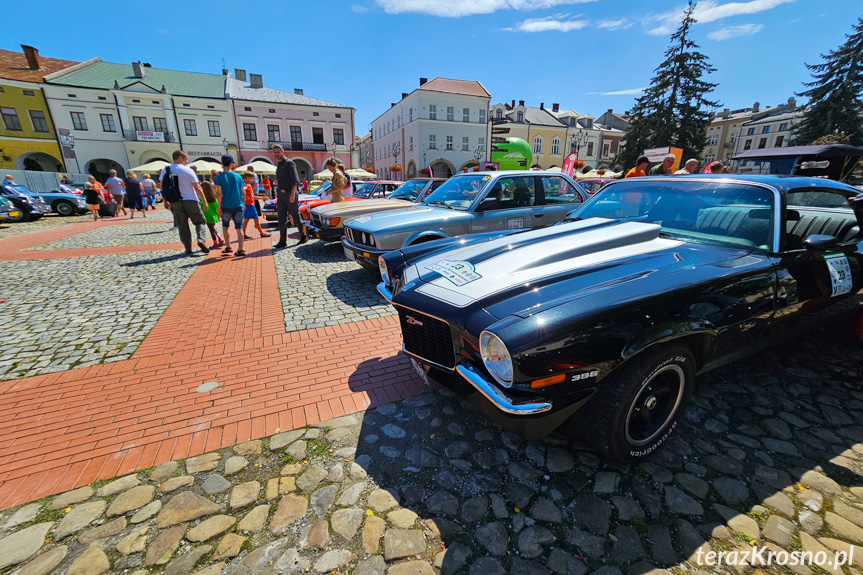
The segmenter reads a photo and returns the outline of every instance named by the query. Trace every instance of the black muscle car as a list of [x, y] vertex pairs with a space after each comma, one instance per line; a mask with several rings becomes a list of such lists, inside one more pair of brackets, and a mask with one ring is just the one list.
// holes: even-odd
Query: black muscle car
[[863, 285], [860, 222], [863, 215], [863, 193], [851, 186], [823, 179], [767, 176], [633, 177], [610, 185], [572, 213], [561, 225], [532, 231], [499, 232], [441, 240], [390, 252], [379, 259], [383, 280], [378, 289], [398, 310], [406, 353], [427, 370], [454, 374], [436, 379], [471, 397], [504, 424], [530, 437], [540, 437], [568, 420], [609, 459], [636, 461], [658, 448], [672, 433], [693, 390], [696, 375], [825, 321], [827, 314], [860, 305], [856, 294]]

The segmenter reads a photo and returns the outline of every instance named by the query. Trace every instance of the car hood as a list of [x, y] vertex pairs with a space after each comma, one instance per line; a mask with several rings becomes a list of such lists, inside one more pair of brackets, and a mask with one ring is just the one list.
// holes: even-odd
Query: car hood
[[471, 215], [463, 211], [440, 207], [422, 205], [400, 209], [353, 218], [350, 224], [351, 228], [367, 232], [376, 233], [383, 231], [391, 231], [407, 229], [414, 229], [424, 226], [438, 227], [470, 221]]
[[404, 208], [412, 206], [412, 202], [404, 200], [373, 199], [360, 202], [344, 202], [329, 204], [315, 208], [315, 212], [322, 216], [330, 217], [335, 216], [345, 218], [381, 211], [391, 210]]
[[490, 241], [451, 250], [420, 261], [406, 273], [408, 281], [418, 277], [421, 281], [415, 291], [461, 309], [478, 304], [499, 319], [513, 314], [525, 317], [564, 298], [637, 280], [740, 256], [739, 251], [701, 245], [695, 246], [659, 236], [661, 226], [654, 224], [593, 218], [585, 220], [513, 235]]

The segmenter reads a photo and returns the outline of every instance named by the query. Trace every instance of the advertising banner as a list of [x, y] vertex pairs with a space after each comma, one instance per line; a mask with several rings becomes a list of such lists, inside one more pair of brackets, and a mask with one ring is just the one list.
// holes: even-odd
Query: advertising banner
[[153, 141], [164, 142], [165, 140], [163, 132], [136, 131], [136, 139], [139, 141]]

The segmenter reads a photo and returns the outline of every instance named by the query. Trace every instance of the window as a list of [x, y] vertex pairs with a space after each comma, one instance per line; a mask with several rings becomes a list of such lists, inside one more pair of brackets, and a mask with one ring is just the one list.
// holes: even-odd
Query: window
[[220, 126], [219, 122], [215, 120], [208, 120], [208, 132], [210, 137], [221, 137]]
[[244, 111], [251, 111], [251, 107], [244, 107]]
[[344, 133], [344, 129], [340, 128], [333, 128], [333, 139], [335, 144], [340, 145], [345, 145]]
[[341, 114], [340, 113], [336, 113], [335, 116], [337, 118], [341, 118]]
[[582, 203], [583, 199], [571, 185], [567, 180], [559, 176], [542, 177], [542, 182], [545, 195], [545, 204], [573, 204]]
[[612, 140], [611, 145], [611, 153], [614, 154], [618, 153], [620, 141], [618, 140]]
[[18, 131], [23, 130], [15, 108], [0, 107], [0, 113], [2, 113], [3, 122], [7, 130]]
[[463, 122], [465, 123], [469, 123], [470, 121], [470, 112], [469, 108], [463, 108]]
[[712, 154], [707, 154], [705, 157], [705, 165], [709, 165], [711, 163], [715, 160], [715, 155], [711, 153]]
[[272, 114], [275, 113], [275, 109], [268, 109], [268, 112]]
[[747, 131], [747, 135], [754, 135], [755, 133], [755, 128], [749, 128]]
[[478, 145], [482, 148], [484, 148], [485, 144], [485, 138], [478, 138]]
[[589, 156], [593, 156], [594, 154], [594, 143], [592, 142], [588, 142], [586, 155]]
[[536, 136], [533, 140], [533, 153], [539, 155], [543, 154], [543, 138], [540, 136]]
[[135, 103], [141, 103], [140, 99], [133, 99], [132, 102]]
[[743, 150], [749, 150], [751, 149], [752, 141], [751, 139], [747, 139], [744, 144], [744, 146]]
[[551, 146], [551, 155], [555, 155], [556, 156], [561, 154], [560, 150], [560, 146], [561, 140], [557, 137], [556, 137], [552, 139]]
[[516, 121], [520, 123], [524, 121], [524, 115], [522, 111], [518, 111], [517, 114]]
[[780, 135], [776, 137], [775, 143], [775, 147], [782, 147], [782, 146], [784, 142], [784, 135]]
[[257, 141], [256, 124], [252, 123], [243, 123], [244, 141]]
[[100, 118], [102, 126], [103, 132], [116, 132], [116, 128], [114, 118], [112, 114], [100, 114]]
[[499, 108], [495, 110], [495, 118], [498, 119], [502, 119], [503, 115], [503, 113], [502, 109], [499, 109]]
[[409, 141], [409, 151], [413, 151], [414, 147], [413, 136], [410, 136]]
[[469, 137], [466, 136], [462, 138], [462, 151], [469, 151]]
[[77, 98], [77, 96], [76, 94], [68, 93], [67, 96], [69, 98]]
[[779, 128], [779, 131], [787, 131], [788, 129], [789, 124], [787, 123], [782, 123]]
[[[133, 117], [133, 123], [135, 131], [149, 131], [148, 126], [147, 117]], [[188, 135], [188, 129], [187, 132]]]
[[[519, 176], [521, 177], [500, 178], [489, 192], [486, 198], [495, 198], [499, 201], [497, 209], [506, 209], [531, 206], [536, 205], [536, 197], [535, 178], [528, 176]], [[526, 221], [522, 224], [528, 227], [534, 224]]]
[[484, 109], [480, 109], [479, 114], [479, 123], [486, 123], [486, 110]]
[[33, 96], [35, 95], [34, 91], [30, 90], [22, 90], [22, 94], [25, 96]]
[[409, 109], [409, 122], [413, 122], [413, 107], [412, 107], [410, 108]]
[[768, 125], [766, 126], [764, 126], [762, 130], [762, 134], [766, 134], [770, 133], [770, 126]]
[[608, 157], [609, 155], [609, 144], [607, 143], [603, 145], [602, 154], [603, 157]]
[[276, 142], [280, 141], [280, 130], [278, 125], [267, 125], [267, 134], [268, 134], [267, 138], [269, 142]]
[[400, 114], [397, 118], [397, 123], [398, 127], [401, 127], [401, 116]]
[[324, 137], [323, 128], [317, 127], [312, 128], [313, 143], [318, 144], [324, 144]]
[[718, 135], [713, 135], [709, 137], [708, 141], [708, 145], [713, 146], [718, 144]]
[[453, 137], [451, 136], [446, 136], [446, 150], [452, 151], [453, 149]]
[[320, 115], [319, 112], [313, 112], [313, 116], [318, 116]]
[[454, 118], [454, 107], [448, 105], [447, 110], [447, 121], [453, 122]]
[[48, 127], [46, 119], [43, 111], [35, 110], [29, 110], [29, 114], [32, 126], [35, 132], [49, 132]]
[[801, 207], [838, 208], [848, 208], [848, 202], [842, 194], [808, 188], [792, 190], [787, 193], [786, 200], [788, 206]]
[[302, 132], [300, 126], [290, 126], [290, 135], [292, 144], [301, 144], [302, 140]]
[[[84, 131], [88, 130], [85, 115], [81, 112], [70, 112], [74, 130]], [[5, 113], [4, 118], [5, 120]]]
[[429, 106], [429, 119], [432, 120], [436, 120], [437, 115], [436, 114], [437, 110], [436, 109], [436, 105], [432, 104], [430, 105]]
[[188, 136], [197, 136], [196, 120], [192, 119], [183, 119], [184, 124], [185, 134]]
[[167, 128], [167, 123], [165, 118], [153, 118], [154, 126], [154, 131], [160, 132], [167, 133], [168, 129]]
[[182, 107], [188, 107], [186, 108], [190, 107], [190, 104], [189, 103], [182, 103]]
[[436, 150], [436, 135], [434, 134], [429, 134], [429, 149], [432, 150]]
[[766, 148], [767, 144], [767, 138], [762, 138], [759, 140], [758, 149], [761, 149]]
[[[151, 100], [151, 103], [155, 105], [159, 105], [160, 103], [160, 101], [156, 100]], [[208, 106], [209, 108], [213, 108], [213, 106]]]

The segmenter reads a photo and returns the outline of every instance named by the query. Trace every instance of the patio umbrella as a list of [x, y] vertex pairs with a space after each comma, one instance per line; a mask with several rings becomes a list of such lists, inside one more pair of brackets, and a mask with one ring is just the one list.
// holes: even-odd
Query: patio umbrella
[[221, 164], [217, 162], [212, 162], [204, 160], [198, 160], [188, 164], [188, 168], [195, 168], [199, 174], [209, 174], [211, 170], [216, 170], [221, 173], [222, 169]]
[[332, 179], [332, 177], [333, 173], [326, 169], [321, 172], [314, 174], [313, 179], [323, 180], [327, 180]]
[[170, 163], [163, 160], [155, 160], [144, 164], [133, 168], [132, 167], [130, 171], [143, 173], [154, 172], [158, 173], [166, 166]]
[[376, 179], [377, 175], [362, 169], [356, 169], [352, 169], [346, 170], [346, 174], [350, 176], [353, 179]]
[[276, 166], [261, 160], [257, 160], [250, 163], [239, 167], [235, 170], [241, 173], [246, 172], [250, 166], [254, 172], [260, 175], [272, 175], [276, 174]]

